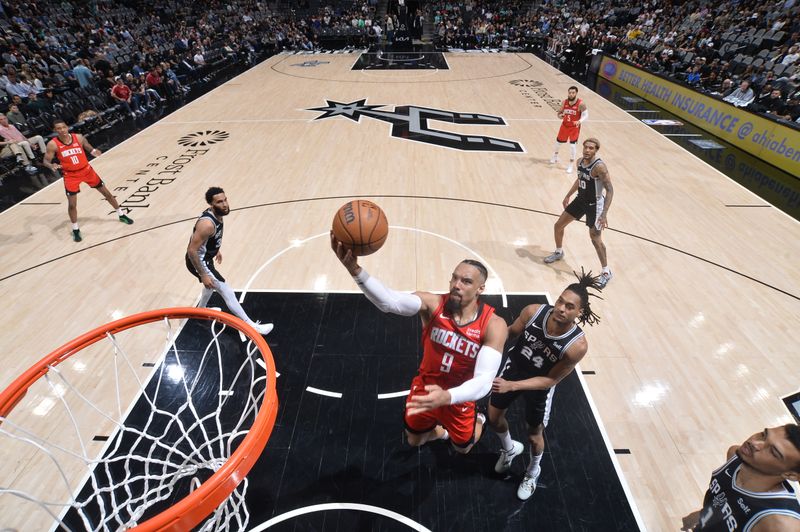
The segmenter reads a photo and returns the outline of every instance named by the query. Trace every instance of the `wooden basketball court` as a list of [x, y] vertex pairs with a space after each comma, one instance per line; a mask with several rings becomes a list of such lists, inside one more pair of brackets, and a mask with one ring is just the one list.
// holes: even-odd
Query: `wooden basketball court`
[[[119, 223], [100, 194], [84, 187], [77, 203], [84, 242], [72, 243], [63, 187], [58, 182], [1, 214], [0, 294], [9, 303], [0, 343], [2, 387], [51, 350], [91, 328], [125, 315], [156, 308], [193, 305], [201, 285], [183, 267], [183, 257], [195, 218], [206, 206], [202, 195], [209, 186], [223, 186], [230, 201], [220, 270], [236, 290], [334, 292], [356, 288], [329, 248], [327, 235], [334, 212], [347, 198], [368, 197], [385, 209], [391, 228], [387, 245], [361, 263], [393, 289], [444, 291], [455, 263], [466, 257], [482, 258], [491, 269], [486, 293], [560, 293], [581, 267], [599, 271], [597, 258], [582, 222], [567, 227], [564, 260], [549, 266], [541, 261], [553, 249], [552, 227], [575, 175], [565, 174], [566, 147], [559, 166], [548, 165], [559, 123], [551, 104], [564, 98], [573, 80], [529, 54], [447, 54], [448, 70], [350, 70], [358, 54], [277, 55], [171, 115], [97, 158], [92, 164], [135, 221], [131, 227]], [[712, 470], [723, 463], [726, 449], [764, 428], [792, 421], [778, 398], [798, 389], [797, 323], [800, 316], [800, 224], [773, 207], [757, 208], [763, 201], [587, 88], [579, 90], [591, 113], [580, 138], [597, 137], [616, 189], [605, 239], [614, 278], [593, 307], [603, 321], [587, 331], [589, 354], [580, 366], [612, 447], [624, 451], [616, 457], [646, 529], [675, 530], [682, 516], [699, 508]], [[273, 321], [279, 335], [285, 315], [253, 315], [254, 320]], [[272, 347], [281, 372], [281, 345]], [[93, 386], [103, 394], [102, 378]], [[537, 504], [536, 495], [521, 510]]]

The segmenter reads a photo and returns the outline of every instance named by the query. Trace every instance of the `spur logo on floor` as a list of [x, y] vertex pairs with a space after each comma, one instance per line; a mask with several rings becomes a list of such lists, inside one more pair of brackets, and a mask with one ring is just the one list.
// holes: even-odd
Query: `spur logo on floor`
[[228, 132], [219, 130], [207, 130], [189, 134], [179, 139], [178, 144], [191, 147], [204, 146], [215, 144], [226, 140], [230, 135]]
[[310, 111], [318, 111], [324, 113], [314, 119], [319, 120], [340, 116], [358, 122], [364, 116], [392, 124], [391, 137], [465, 151], [524, 152], [524, 148], [517, 142], [493, 137], [438, 130], [430, 126], [429, 121], [438, 121], [468, 125], [507, 125], [502, 117], [478, 113], [465, 113], [408, 105], [395, 107], [393, 111], [378, 109], [387, 105], [366, 105], [367, 98], [353, 102], [347, 103], [326, 100], [328, 106], [306, 109]]

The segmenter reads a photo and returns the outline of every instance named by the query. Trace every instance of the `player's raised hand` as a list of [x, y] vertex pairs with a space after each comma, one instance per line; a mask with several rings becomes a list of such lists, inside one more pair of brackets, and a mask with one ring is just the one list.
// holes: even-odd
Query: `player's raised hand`
[[360, 268], [357, 262], [357, 258], [353, 254], [351, 250], [345, 248], [342, 244], [334, 235], [333, 231], [330, 231], [331, 247], [339, 260], [347, 269], [352, 276], [358, 275]]
[[414, 415], [422, 413], [450, 404], [451, 397], [449, 392], [436, 385], [426, 385], [425, 389], [428, 393], [425, 395], [414, 395], [406, 404], [407, 414]]

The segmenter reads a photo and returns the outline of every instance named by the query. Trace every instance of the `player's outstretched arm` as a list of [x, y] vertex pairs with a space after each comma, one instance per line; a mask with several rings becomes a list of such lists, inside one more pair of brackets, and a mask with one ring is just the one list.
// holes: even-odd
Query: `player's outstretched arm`
[[563, 359], [556, 363], [546, 376], [540, 376], [518, 381], [508, 381], [499, 377], [494, 379], [492, 386], [492, 391], [498, 393], [505, 393], [510, 391], [533, 390], [542, 390], [551, 388], [557, 384], [573, 370], [577, 364], [585, 355], [588, 350], [588, 344], [584, 336], [573, 343], [565, 353]]
[[416, 395], [407, 402], [407, 411], [409, 415], [414, 415], [450, 404], [458, 404], [470, 401], [476, 401], [488, 394], [492, 386], [492, 380], [498, 371], [502, 360], [502, 350], [507, 338], [508, 330], [505, 320], [495, 314], [490, 321], [484, 338], [484, 342], [477, 355], [473, 377], [456, 387], [446, 390], [437, 385], [425, 385], [428, 395]]
[[346, 268], [368, 300], [383, 312], [407, 316], [412, 316], [423, 311], [429, 313], [430, 297], [427, 297], [427, 293], [416, 293], [412, 294], [393, 290], [387, 287], [378, 279], [369, 275], [362, 267], [358, 265], [356, 256], [350, 250], [346, 250], [342, 244], [334, 237], [332, 230], [330, 236], [332, 249], [340, 261]]

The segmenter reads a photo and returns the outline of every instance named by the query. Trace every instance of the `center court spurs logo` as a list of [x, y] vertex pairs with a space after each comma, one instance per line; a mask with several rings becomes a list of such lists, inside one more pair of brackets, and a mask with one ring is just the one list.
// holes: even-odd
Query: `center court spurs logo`
[[383, 105], [366, 105], [367, 98], [349, 103], [345, 103], [327, 100], [328, 106], [308, 109], [308, 111], [320, 111], [324, 113], [314, 119], [318, 120], [341, 116], [357, 122], [364, 116], [392, 124], [391, 136], [398, 138], [466, 151], [524, 152], [523, 146], [516, 142], [487, 136], [463, 134], [437, 130], [429, 126], [429, 120], [435, 120], [457, 124], [480, 125], [507, 125], [502, 117], [475, 113], [464, 113], [414, 106], [395, 106], [393, 111], [379, 110]]

